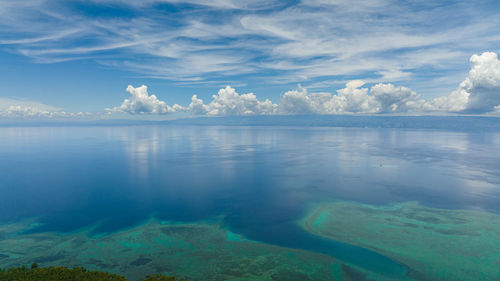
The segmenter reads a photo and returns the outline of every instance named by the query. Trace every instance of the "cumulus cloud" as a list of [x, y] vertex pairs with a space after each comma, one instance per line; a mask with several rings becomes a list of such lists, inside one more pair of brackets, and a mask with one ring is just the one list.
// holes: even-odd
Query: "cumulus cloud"
[[500, 116], [500, 105], [496, 105], [493, 111], [494, 112], [487, 113], [488, 115], [499, 116]]
[[340, 112], [345, 113], [375, 113], [379, 110], [378, 105], [375, 100], [373, 96], [368, 96], [368, 88], [359, 88], [364, 85], [364, 82], [360, 80], [355, 80], [347, 83], [344, 89], [337, 90], [339, 103], [340, 107]]
[[401, 86], [395, 86], [391, 84], [384, 84], [380, 83], [372, 87], [370, 91], [374, 98], [378, 104], [378, 113], [402, 113], [406, 112], [417, 111], [421, 109], [425, 101], [415, 92], [409, 88]]
[[212, 101], [208, 104], [205, 105], [201, 99], [198, 99], [196, 95], [193, 96], [188, 109], [195, 114], [200, 115], [220, 116], [225, 115], [267, 115], [274, 114], [277, 109], [277, 105], [272, 103], [269, 99], [260, 102], [253, 93], [242, 94], [238, 94], [235, 89], [227, 85], [225, 88], [219, 90], [217, 94], [212, 96]]
[[477, 113], [482, 113], [492, 111], [498, 106], [500, 105], [500, 62], [496, 53], [490, 52], [486, 52], [480, 55], [473, 55], [470, 60], [471, 65], [471, 69], [468, 76], [460, 85], [458, 91], [465, 92], [461, 95], [468, 95], [468, 102], [466, 108], [466, 112]]
[[375, 111], [374, 106], [373, 97], [367, 95], [368, 89], [366, 88], [360, 88], [365, 82], [358, 80], [348, 82], [345, 88], [337, 91], [337, 95], [325, 92], [315, 93], [308, 93], [307, 89], [301, 87], [297, 90], [289, 91], [282, 95], [280, 101], [280, 113], [285, 114], [335, 114], [358, 113], [365, 113]]
[[308, 93], [306, 89], [299, 87], [299, 90], [288, 91], [281, 97], [280, 104], [280, 113], [285, 114], [349, 114], [360, 113], [364, 114], [377, 113], [404, 113], [417, 110], [422, 107], [423, 101], [415, 92], [408, 88], [389, 84], [378, 84], [370, 88], [361, 88], [365, 83], [359, 80], [355, 80], [347, 83], [344, 89], [337, 90], [337, 94], [325, 93]]
[[481, 114], [496, 111], [500, 103], [500, 62], [496, 53], [490, 52], [485, 52], [480, 55], [474, 54], [470, 59], [471, 69], [467, 77], [460, 83], [459, 87], [448, 96], [435, 98], [435, 99], [426, 104], [426, 109], [430, 111], [460, 112], [464, 113]]
[[186, 110], [181, 105], [175, 104], [172, 106], [167, 105], [164, 101], [159, 100], [154, 94], [149, 95], [147, 90], [147, 86], [143, 85], [139, 87], [135, 88], [133, 86], [129, 85], [126, 90], [130, 94], [129, 98], [124, 100], [120, 106], [106, 109], [107, 113], [118, 113], [141, 114], [167, 114]]
[[337, 95], [326, 93], [314, 93], [308, 94], [306, 90], [299, 87], [299, 90], [291, 91], [284, 94], [281, 99], [280, 109], [282, 113], [289, 114], [313, 113], [320, 114], [380, 113], [468, 113], [479, 114], [491, 112], [498, 112], [500, 107], [500, 61], [496, 53], [486, 52], [479, 55], [475, 54], [470, 59], [471, 69], [464, 81], [460, 83], [459, 87], [447, 96], [438, 97], [429, 101], [424, 100], [417, 93], [406, 87], [380, 83], [370, 88], [360, 88], [364, 83], [358, 80], [347, 83], [346, 87], [337, 91]]
[[126, 90], [130, 93], [130, 98], [124, 100], [120, 106], [106, 109], [108, 113], [150, 114], [155, 115], [159, 115], [180, 112], [189, 112], [195, 115], [224, 116], [239, 115], [267, 115], [275, 113], [278, 106], [267, 99], [263, 101], [259, 101], [254, 93], [238, 94], [235, 89], [229, 86], [219, 90], [217, 94], [212, 96], [212, 100], [207, 104], [195, 94], [192, 96], [190, 105], [186, 107], [175, 104], [171, 106], [160, 100], [153, 94], [149, 95], [145, 85], [135, 88], [129, 85]]
[[446, 113], [449, 112], [456, 113], [461, 112], [465, 110], [468, 102], [469, 97], [469, 93], [459, 88], [451, 93], [449, 96], [438, 97], [428, 102], [424, 103], [423, 110], [429, 112], [442, 112]]
[[414, 91], [407, 87], [394, 85], [390, 83], [379, 83], [369, 88], [364, 86], [364, 81], [358, 80], [349, 81], [344, 88], [338, 90], [334, 93], [323, 92], [309, 93], [307, 89], [300, 86], [295, 90], [290, 90], [281, 95], [279, 104], [274, 104], [268, 99], [261, 101], [252, 93], [238, 94], [234, 88], [227, 86], [219, 90], [217, 94], [212, 96], [212, 100], [207, 104], [196, 95], [192, 96], [190, 104], [186, 107], [178, 105], [169, 106], [154, 95], [149, 95], [146, 86], [135, 88], [130, 86], [126, 89], [132, 97], [124, 100], [121, 106], [107, 110], [111, 112], [116, 112], [136, 114], [164, 114], [182, 111], [198, 115], [218, 116], [247, 115], [298, 114], [427, 114], [460, 113], [485, 113], [498, 114], [500, 110], [500, 61], [495, 53], [487, 52], [480, 55], [473, 55], [470, 60], [471, 64], [471, 69], [468, 75], [458, 88], [449, 95], [427, 101]]
[[[195, 115], [218, 116], [253, 115], [296, 114], [439, 114], [454, 113], [500, 115], [500, 61], [496, 53], [486, 52], [479, 55], [475, 54], [470, 59], [471, 68], [467, 76], [451, 94], [426, 101], [419, 94], [407, 87], [394, 85], [390, 83], [381, 83], [368, 87], [364, 87], [364, 81], [358, 80], [349, 81], [344, 88], [338, 90], [334, 93], [324, 92], [315, 92], [311, 93], [305, 88], [299, 85], [297, 89], [288, 91], [281, 95], [279, 104], [275, 104], [270, 99], [260, 100], [252, 93], [240, 94], [233, 88], [229, 86], [221, 89], [206, 103], [196, 95], [192, 95], [190, 105], [182, 106], [177, 104], [169, 105], [153, 94], [149, 94], [145, 85], [136, 88], [130, 85], [126, 89], [130, 96], [122, 102], [119, 106], [105, 109], [108, 114], [114, 113], [164, 115], [172, 113], [183, 112]], [[0, 98], [0, 117], [15, 118], [60, 118], [89, 116], [90, 113], [74, 113], [66, 112], [60, 108], [33, 101], [4, 98]]]
[[317, 113], [321, 106], [321, 102], [322, 98], [327, 99], [329, 98], [329, 94], [327, 92], [324, 96], [320, 93], [312, 95], [308, 95], [307, 89], [303, 88], [299, 85], [299, 90], [292, 90], [287, 92], [283, 95], [280, 100], [280, 108], [279, 106], [280, 113], [287, 113], [306, 114]]

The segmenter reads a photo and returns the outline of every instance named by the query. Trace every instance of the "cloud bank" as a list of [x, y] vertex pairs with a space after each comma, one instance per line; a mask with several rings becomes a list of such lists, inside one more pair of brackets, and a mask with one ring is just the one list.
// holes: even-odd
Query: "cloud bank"
[[[438, 97], [427, 101], [410, 88], [389, 83], [379, 83], [369, 87], [364, 87], [365, 83], [360, 80], [349, 81], [344, 88], [338, 90], [334, 93], [324, 92], [310, 92], [305, 88], [299, 85], [298, 89], [288, 91], [281, 95], [279, 103], [273, 103], [270, 99], [261, 100], [253, 93], [240, 94], [233, 88], [227, 85], [212, 96], [210, 101], [206, 103], [195, 94], [188, 105], [182, 106], [177, 104], [169, 105], [153, 94], [149, 94], [146, 86], [134, 87], [129, 85], [126, 90], [130, 96], [122, 101], [119, 106], [104, 109], [107, 114], [153, 115], [164, 115], [182, 112], [199, 116], [221, 116], [262, 115], [327, 114], [470, 114], [500, 115], [500, 61], [497, 54], [492, 52], [485, 52], [479, 55], [475, 54], [470, 59], [470, 71], [466, 77], [453, 92], [446, 96]], [[59, 108], [36, 102], [2, 98], [0, 102], [0, 117], [23, 118], [59, 118], [88, 116], [90, 113], [68, 113]]]
[[49, 105], [33, 101], [13, 99], [7, 98], [0, 98], [0, 117], [5, 118], [29, 119], [36, 118], [48, 119], [61, 118], [66, 118], [79, 117], [90, 116], [91, 114], [87, 112], [82, 112], [74, 113], [63, 111], [63, 109]]
[[131, 97], [123, 101], [121, 105], [107, 111], [134, 114], [165, 114], [179, 112], [189, 112], [195, 115], [222, 116], [241, 115], [304, 114], [444, 114], [448, 113], [479, 114], [497, 114], [500, 110], [500, 62], [496, 53], [486, 52], [480, 55], [473, 55], [470, 59], [471, 68], [469, 74], [456, 90], [447, 96], [440, 97], [427, 101], [414, 91], [404, 86], [396, 86], [390, 83], [379, 83], [369, 88], [362, 86], [366, 83], [360, 80], [354, 80], [347, 83], [343, 89], [337, 90], [335, 94], [324, 92], [317, 92], [309, 93], [307, 89], [299, 86], [297, 90], [292, 90], [281, 95], [279, 104], [274, 104], [268, 99], [261, 101], [252, 93], [238, 94], [234, 88], [227, 86], [212, 96], [212, 100], [207, 104], [196, 95], [192, 96], [190, 105], [184, 107], [177, 104], [170, 106], [153, 95], [149, 95], [146, 86], [135, 88], [129, 85], [127, 89]]

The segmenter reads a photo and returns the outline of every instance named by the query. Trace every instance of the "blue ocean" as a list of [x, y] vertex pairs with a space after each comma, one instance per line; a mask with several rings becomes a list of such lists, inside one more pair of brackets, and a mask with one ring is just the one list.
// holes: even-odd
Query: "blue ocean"
[[[0, 230], [0, 267], [15, 266], [37, 261], [37, 248], [21, 239], [38, 235], [65, 237], [85, 232], [87, 239], [102, 239], [151, 224], [151, 220], [174, 225], [216, 224], [232, 235], [259, 244], [307, 253], [317, 254], [390, 279], [412, 278], [419, 280], [433, 279], [432, 274], [417, 276], [408, 275], [412, 265], [395, 254], [389, 254], [376, 243], [368, 245], [357, 240], [333, 239], [309, 231], [300, 225], [310, 212], [322, 204], [341, 202], [374, 208], [411, 202], [423, 208], [453, 212], [457, 210], [484, 213], [494, 216], [500, 212], [500, 130], [457, 130], [414, 128], [378, 128], [315, 126], [284, 126], [152, 124], [141, 125], [22, 126], [0, 127]], [[50, 265], [55, 262], [71, 266], [72, 248], [68, 245], [56, 259], [39, 259], [38, 263]], [[169, 273], [190, 277], [189, 272], [170, 267]], [[16, 252], [6, 243], [8, 239], [17, 239]], [[113, 268], [89, 262], [85, 265], [96, 269]], [[7, 230], [24, 222], [26, 226], [11, 232]], [[150, 250], [149, 261], [156, 259]], [[135, 268], [129, 265], [130, 273]], [[22, 252], [24, 242], [27, 248]]]

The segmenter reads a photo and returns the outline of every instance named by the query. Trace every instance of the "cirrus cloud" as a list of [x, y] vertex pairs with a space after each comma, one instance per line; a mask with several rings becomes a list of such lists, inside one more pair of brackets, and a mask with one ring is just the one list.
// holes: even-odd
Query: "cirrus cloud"
[[[52, 63], [73, 60], [87, 60], [118, 69], [125, 67], [133, 73], [193, 85], [231, 80], [241, 84], [253, 76], [266, 85], [282, 81], [289, 83], [318, 83], [326, 81], [344, 79], [345, 75], [372, 81], [381, 78], [418, 81], [433, 89], [433, 82], [425, 78], [430, 69], [436, 77], [445, 77], [456, 70], [457, 57], [481, 48], [497, 48], [500, 38], [497, 34], [500, 26], [497, 7], [495, 1], [483, 1], [469, 5], [458, 1], [403, 1], [394, 6], [394, 1], [384, 0], [369, 1], [321, 0], [288, 1], [182, 0], [149, 0], [143, 1], [121, 0], [65, 1], [29, 0], [25, 1], [4, 0], [0, 2], [0, 45], [12, 52], [32, 58], [36, 63]], [[165, 10], [165, 5], [174, 7]]]

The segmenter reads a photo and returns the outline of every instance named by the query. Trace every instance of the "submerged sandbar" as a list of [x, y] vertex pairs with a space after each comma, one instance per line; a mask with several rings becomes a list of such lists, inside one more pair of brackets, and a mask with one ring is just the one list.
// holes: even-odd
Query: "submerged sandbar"
[[343, 242], [365, 247], [378, 252], [406, 265], [411, 269], [409, 275], [414, 278], [425, 280], [500, 280], [500, 215], [485, 212], [470, 210], [450, 210], [425, 207], [413, 202], [399, 204], [388, 206], [378, 206], [349, 202], [333, 202], [322, 204], [313, 209], [300, 223], [306, 230], [314, 234]]

